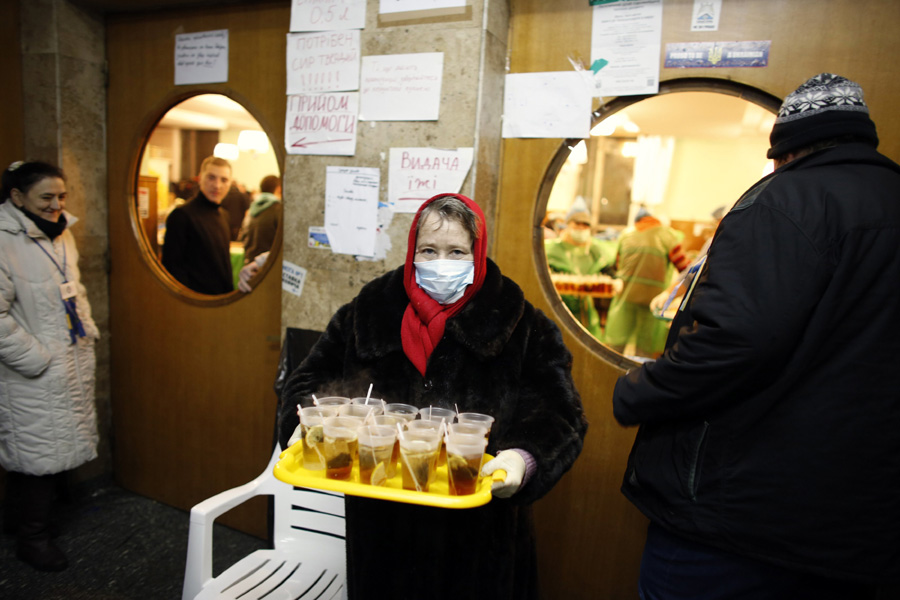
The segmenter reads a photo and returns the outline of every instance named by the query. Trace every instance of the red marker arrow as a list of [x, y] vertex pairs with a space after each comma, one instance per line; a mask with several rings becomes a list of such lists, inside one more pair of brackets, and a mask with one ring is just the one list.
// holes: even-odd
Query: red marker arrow
[[304, 143], [305, 137], [298, 140], [290, 146], [293, 147], [305, 148], [309, 146], [314, 144], [327, 143], [335, 143], [352, 141], [352, 139], [326, 140], [312, 141]]

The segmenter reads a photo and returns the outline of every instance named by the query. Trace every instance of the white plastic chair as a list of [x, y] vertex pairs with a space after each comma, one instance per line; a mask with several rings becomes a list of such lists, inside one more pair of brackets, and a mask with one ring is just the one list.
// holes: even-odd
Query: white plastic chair
[[[344, 502], [342, 494], [294, 487], [275, 478], [272, 471], [280, 453], [277, 446], [268, 465], [259, 476], [249, 483], [223, 492], [196, 505], [191, 509], [187, 557], [182, 600], [218, 599], [222, 598], [248, 600], [264, 597], [268, 600], [310, 598], [331, 599], [346, 598], [346, 568]], [[274, 549], [257, 551], [243, 558], [217, 577], [212, 578], [212, 550], [213, 522], [220, 515], [257, 495], [274, 495]]]

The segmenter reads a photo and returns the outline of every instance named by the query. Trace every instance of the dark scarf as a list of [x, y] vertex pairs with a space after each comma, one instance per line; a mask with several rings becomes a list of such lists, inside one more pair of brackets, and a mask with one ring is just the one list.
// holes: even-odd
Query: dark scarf
[[[479, 206], [469, 198], [458, 194], [439, 194], [424, 202], [417, 213], [410, 228], [408, 243], [408, 251], [404, 268], [404, 285], [410, 302], [405, 311], [401, 326], [401, 339], [404, 353], [424, 377], [428, 359], [436, 346], [443, 336], [447, 320], [460, 311], [482, 286], [485, 277], [487, 240], [484, 216]], [[474, 281], [466, 289], [462, 298], [451, 304], [442, 305], [430, 297], [416, 282], [414, 260], [417, 237], [417, 225], [423, 209], [434, 200], [449, 195], [462, 201], [479, 217], [479, 234], [473, 245], [474, 265]]]
[[39, 228], [49, 239], [54, 240], [63, 233], [67, 225], [67, 220], [65, 214], [61, 213], [58, 222], [52, 222], [30, 212], [23, 207], [13, 204], [17, 208]]

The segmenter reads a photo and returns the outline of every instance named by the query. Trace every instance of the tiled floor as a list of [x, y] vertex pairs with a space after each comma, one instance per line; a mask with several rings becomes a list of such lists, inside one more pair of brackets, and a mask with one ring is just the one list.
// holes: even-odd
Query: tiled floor
[[[61, 506], [61, 536], [55, 541], [69, 558], [70, 568], [60, 573], [38, 572], [15, 558], [15, 538], [4, 534], [0, 540], [0, 598], [6, 600], [179, 600], [181, 596], [188, 532], [189, 515], [185, 512], [125, 491], [111, 483], [102, 483], [76, 493], [74, 499]], [[218, 573], [240, 558], [257, 549], [266, 547], [266, 541], [217, 524], [214, 534], [214, 573]]]

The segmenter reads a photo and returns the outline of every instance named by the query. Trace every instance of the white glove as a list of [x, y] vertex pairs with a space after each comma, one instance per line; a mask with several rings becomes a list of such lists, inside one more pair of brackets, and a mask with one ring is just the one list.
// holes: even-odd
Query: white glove
[[651, 311], [654, 315], [661, 315], [663, 311], [663, 308], [670, 295], [670, 292], [667, 288], [667, 290], [659, 294], [652, 299], [650, 303], [649, 307]]
[[288, 448], [292, 446], [296, 443], [301, 440], [301, 434], [302, 425], [298, 424], [291, 436], [287, 444]]
[[239, 277], [238, 288], [241, 292], [248, 293], [252, 292], [252, 286], [250, 286], [249, 281], [258, 274], [260, 268], [264, 265], [269, 254], [268, 251], [257, 256], [254, 260], [243, 267], [240, 272]]
[[621, 294], [624, 287], [624, 281], [621, 279], [615, 278], [612, 283], [613, 291], [615, 295]]
[[501, 481], [497, 480], [492, 482], [492, 495], [501, 498], [507, 498], [516, 493], [522, 484], [526, 469], [525, 459], [517, 452], [513, 450], [505, 450], [498, 453], [496, 457], [484, 465], [481, 472], [482, 476], [490, 476], [497, 470], [506, 470], [506, 479]]

